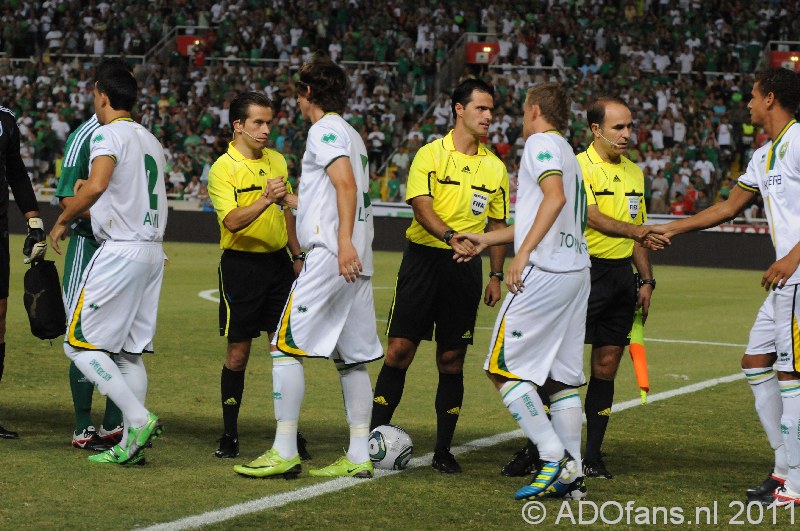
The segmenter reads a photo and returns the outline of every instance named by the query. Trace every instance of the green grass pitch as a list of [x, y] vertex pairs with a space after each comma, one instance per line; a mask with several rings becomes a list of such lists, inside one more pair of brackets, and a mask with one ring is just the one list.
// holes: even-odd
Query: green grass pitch
[[[166, 522], [324, 483], [305, 474], [295, 481], [245, 479], [232, 472], [231, 465], [253, 459], [270, 446], [274, 428], [271, 394], [271, 368], [266, 338], [256, 340], [248, 371], [240, 421], [241, 457], [222, 461], [212, 456], [222, 429], [219, 399], [219, 375], [226, 343], [217, 333], [217, 305], [197, 295], [215, 288], [219, 249], [213, 245], [169, 243], [165, 246], [170, 259], [163, 286], [155, 354], [146, 358], [150, 385], [147, 405], [165, 420], [165, 433], [147, 453], [146, 467], [99, 466], [86, 462], [87, 453], [69, 447], [73, 416], [67, 376], [68, 363], [59, 341], [38, 341], [30, 335], [22, 303], [22, 274], [21, 237], [12, 237], [12, 278], [8, 320], [6, 372], [0, 388], [0, 423], [21, 433], [19, 441], [0, 441], [0, 528], [133, 528]], [[705, 528], [728, 528], [746, 488], [764, 479], [771, 466], [772, 454], [752, 406], [752, 395], [744, 381], [740, 380], [613, 414], [606, 441], [607, 465], [617, 475], [612, 481], [588, 480], [589, 501], [635, 503], [637, 507], [681, 507], [692, 518], [696, 507], [718, 504], [717, 516]], [[464, 473], [446, 477], [425, 466], [390, 476], [361, 481], [356, 486], [211, 525], [216, 529], [313, 528], [323, 526], [335, 529], [510, 529], [525, 525], [513, 494], [523, 480], [501, 477], [498, 469], [522, 443], [515, 439], [460, 455]], [[650, 341], [647, 345], [653, 394], [736, 373], [750, 325], [765, 294], [758, 286], [762, 272], [661, 267], [656, 269], [658, 284], [644, 336], [674, 342]], [[340, 456], [348, 441], [338, 377], [330, 361], [310, 360], [305, 363], [307, 382], [300, 428], [309, 440], [315, 466], [323, 466]], [[496, 310], [481, 306], [475, 340], [465, 367], [466, 398], [453, 445], [518, 429], [485, 376], [482, 367]], [[411, 433], [417, 457], [431, 452], [435, 433], [434, 402], [436, 375], [432, 343], [423, 343], [409, 373], [404, 399], [393, 421]], [[400, 253], [377, 253], [374, 287], [381, 334], [391, 299]], [[628, 355], [617, 378], [616, 402], [639, 398]], [[546, 501], [549, 528], [562, 505], [559, 500]], [[95, 420], [99, 423], [105, 398], [95, 393]], [[777, 524], [788, 525], [790, 511], [778, 511]], [[773, 513], [768, 509], [761, 518], [771, 525]], [[381, 363], [369, 366], [373, 382]], [[636, 521], [623, 519], [620, 525], [634, 529]]]

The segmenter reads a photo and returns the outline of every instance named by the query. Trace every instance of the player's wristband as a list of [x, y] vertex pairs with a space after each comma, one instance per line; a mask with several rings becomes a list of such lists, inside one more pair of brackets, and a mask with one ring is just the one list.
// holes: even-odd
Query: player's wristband
[[504, 280], [504, 276], [503, 272], [495, 272], [493, 271], [489, 273], [489, 277], [490, 281], [491, 279], [496, 277], [499, 281], [503, 281]]
[[292, 260], [295, 261], [299, 260], [304, 261], [306, 260], [306, 256], [307, 256], [305, 252], [301, 252], [295, 255], [292, 255]]

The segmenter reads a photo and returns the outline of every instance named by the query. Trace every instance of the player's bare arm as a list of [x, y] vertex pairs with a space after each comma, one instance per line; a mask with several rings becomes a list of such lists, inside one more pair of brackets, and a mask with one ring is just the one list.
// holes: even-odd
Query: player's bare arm
[[734, 186], [727, 200], [716, 204], [692, 216], [661, 225], [650, 225], [651, 230], [655, 233], [664, 235], [668, 238], [681, 234], [713, 227], [736, 217], [752, 199], [754, 194], [738, 186]]
[[[288, 237], [287, 246], [293, 258], [293, 267], [295, 275], [298, 276], [304, 264], [304, 257], [297, 237], [295, 216], [293, 214], [290, 208], [284, 208], [284, 216], [286, 224], [287, 236]], [[303, 258], [298, 258], [302, 256]]]
[[[637, 242], [633, 247], [632, 260], [641, 279], [653, 279], [652, 269], [649, 258], [649, 252], [647, 248]], [[639, 289], [637, 297], [636, 309], [642, 308], [642, 319], [644, 323], [647, 318], [653, 291], [653, 286], [649, 284], [643, 284]]]
[[637, 225], [616, 220], [600, 212], [599, 208], [595, 205], [588, 205], [588, 225], [589, 227], [609, 236], [628, 238], [645, 245], [654, 250], [660, 250], [670, 244], [669, 238], [659, 234], [650, 235], [653, 231], [651, 225]]
[[[73, 197], [62, 197], [59, 201], [59, 205], [63, 212], [66, 207], [73, 199]], [[89, 209], [79, 214], [78, 218], [79, 217], [87, 219], [91, 218]]]
[[[461, 245], [466, 240], [472, 243], [476, 250], [475, 255], [478, 255], [489, 246], [508, 244], [513, 243], [514, 231], [513, 226], [506, 225], [505, 227], [485, 233], [459, 233], [454, 235], [451, 241]], [[453, 257], [458, 263], [470, 261], [474, 255], [463, 255], [456, 252]]]
[[327, 172], [336, 191], [337, 197], [337, 207], [339, 219], [338, 238], [339, 253], [338, 257], [339, 267], [339, 274], [344, 277], [346, 282], [355, 282], [362, 270], [362, 265], [357, 252], [352, 242], [352, 237], [355, 219], [357, 200], [357, 188], [354, 174], [348, 157], [340, 157], [327, 167]]
[[[276, 196], [269, 193], [269, 187], [267, 187], [261, 197], [249, 205], [235, 208], [228, 213], [223, 220], [223, 224], [227, 230], [233, 233], [239, 232], [247, 227], [251, 224], [272, 205], [277, 203]], [[281, 180], [284, 178], [278, 177], [277, 180]]]
[[271, 197], [280, 198], [277, 202], [282, 206], [294, 209], [297, 209], [298, 197], [296, 194], [290, 194], [286, 192], [285, 182], [282, 178], [268, 179], [268, 190], [266, 191]]
[[50, 237], [51, 246], [57, 254], [62, 254], [58, 242], [64, 239], [68, 225], [72, 220], [91, 207], [107, 189], [116, 164], [115, 160], [109, 156], [98, 156], [92, 162], [89, 177], [76, 193], [72, 200], [67, 204], [51, 230]]
[[[492, 308], [501, 298], [500, 281], [499, 277], [493, 276], [489, 279], [484, 295], [484, 303]], [[506, 252], [506, 246], [502, 245], [493, 246], [489, 249], [490, 257], [490, 271], [497, 272], [502, 272], [504, 264]], [[508, 223], [503, 219], [498, 219], [489, 217], [487, 221], [487, 227], [489, 233], [508, 228]]]
[[531, 254], [551, 228], [566, 203], [566, 199], [561, 178], [545, 178], [540, 184], [544, 197], [532, 225], [521, 244], [512, 262], [506, 275], [506, 283], [509, 290], [513, 293], [523, 292], [524, 286], [522, 276], [523, 270], [529, 263]]
[[[435, 211], [433, 207], [433, 197], [425, 195], [413, 197], [410, 201], [414, 214], [415, 219], [422, 225], [425, 230], [438, 239], [442, 239], [445, 232], [451, 229], [440, 217]], [[450, 243], [454, 250], [457, 254], [475, 256], [477, 252], [474, 246], [469, 240], [460, 239], [454, 243], [454, 239], [450, 239]]]

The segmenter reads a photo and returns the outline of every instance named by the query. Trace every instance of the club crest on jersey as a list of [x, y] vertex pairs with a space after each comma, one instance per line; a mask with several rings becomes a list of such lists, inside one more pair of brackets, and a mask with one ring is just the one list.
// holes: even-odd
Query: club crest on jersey
[[628, 196], [628, 208], [631, 219], [635, 219], [638, 215], [640, 206], [640, 200], [639, 196]]
[[779, 157], [782, 161], [787, 151], [789, 146], [789, 142], [785, 142], [787, 143], [783, 143], [779, 150]]
[[474, 192], [471, 204], [471, 210], [473, 214], [477, 216], [484, 212], [488, 203], [488, 196], [484, 194], [478, 192]]

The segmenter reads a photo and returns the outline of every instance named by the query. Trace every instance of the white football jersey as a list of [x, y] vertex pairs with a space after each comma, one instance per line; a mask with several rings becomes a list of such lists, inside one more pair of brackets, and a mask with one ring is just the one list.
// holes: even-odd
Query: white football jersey
[[308, 133], [306, 149], [302, 159], [302, 172], [298, 189], [297, 234], [300, 245], [305, 249], [310, 249], [314, 246], [323, 246], [338, 256], [338, 235], [339, 221], [336, 191], [326, 171], [327, 167], [338, 158], [347, 157], [353, 170], [356, 183], [356, 214], [352, 240], [363, 267], [362, 275], [369, 276], [373, 275], [373, 263], [372, 242], [374, 234], [372, 211], [368, 194], [369, 186], [369, 169], [367, 153], [363, 140], [356, 130], [337, 114], [329, 113], [312, 125]]
[[[786, 256], [800, 241], [800, 124], [791, 119], [774, 141], [769, 142], [755, 151], [744, 175], [739, 178], [738, 185], [747, 191], [760, 191], [764, 200], [765, 210], [776, 254], [778, 260]], [[787, 280], [786, 284], [800, 284], [800, 268]]]
[[578, 271], [590, 266], [590, 260], [584, 232], [587, 220], [587, 204], [581, 169], [570, 145], [561, 135], [555, 132], [532, 134], [526, 141], [518, 176], [518, 186], [514, 227], [514, 244], [516, 253], [533, 224], [544, 197], [540, 184], [545, 179], [562, 179], [566, 202], [553, 225], [530, 256], [530, 264], [547, 271], [556, 272]]
[[92, 136], [90, 146], [90, 165], [99, 156], [111, 156], [116, 164], [107, 189], [90, 209], [93, 233], [97, 240], [162, 242], [167, 219], [167, 200], [165, 186], [165, 158], [161, 144], [146, 128], [130, 119], [118, 119], [97, 129]]

